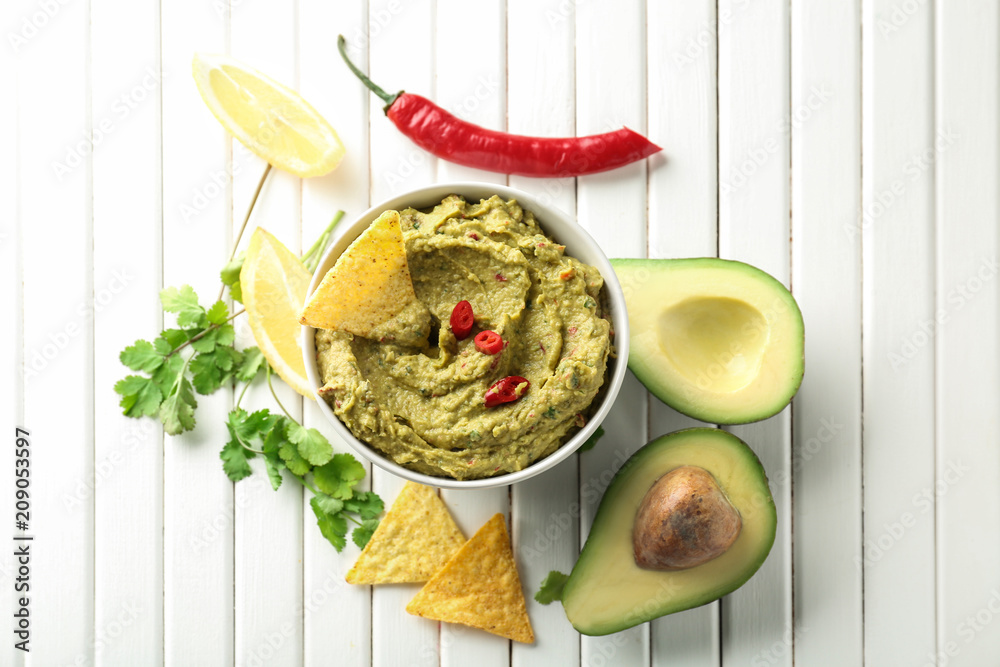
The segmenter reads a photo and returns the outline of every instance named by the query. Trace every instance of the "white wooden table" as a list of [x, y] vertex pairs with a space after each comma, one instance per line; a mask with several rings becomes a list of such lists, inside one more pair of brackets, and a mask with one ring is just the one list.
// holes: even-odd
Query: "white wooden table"
[[[8, 437], [0, 463], [0, 535], [14, 536], [14, 430], [19, 425], [32, 432], [31, 654], [18, 652], [8, 631], [0, 644], [0, 665], [517, 665], [915, 665], [1000, 665], [1000, 304], [998, 300], [998, 6], [989, 0], [652, 0], [647, 3], [556, 0], [372, 0], [365, 2], [242, 0], [20, 0], [3, 4], [0, 55], [0, 265], [4, 274], [2, 346], [8, 388], [0, 404]], [[127, 372], [116, 359], [125, 344], [155, 335], [164, 321], [155, 295], [161, 287], [189, 283], [208, 300], [264, 163], [230, 140], [199, 99], [189, 71], [195, 51], [228, 52], [296, 87], [338, 128], [349, 155], [334, 174], [306, 182], [275, 172], [253, 218], [295, 249], [310, 244], [338, 207], [353, 215], [395, 193], [433, 182], [472, 179], [505, 183], [546, 196], [579, 219], [612, 257], [722, 256], [754, 263], [792, 287], [807, 321], [807, 375], [793, 406], [766, 422], [731, 429], [759, 454], [769, 474], [779, 516], [778, 539], [765, 565], [747, 585], [721, 601], [604, 638], [581, 637], [569, 627], [559, 606], [528, 605], [538, 642], [532, 647], [406, 615], [403, 608], [415, 587], [350, 587], [342, 579], [357, 550], [337, 554], [320, 535], [300, 488], [287, 484], [275, 494], [260, 474], [233, 486], [217, 459], [232, 391], [199, 398], [199, 427], [183, 437], [164, 437], [155, 422], [123, 418], [111, 385]], [[514, 488], [442, 494], [468, 535], [497, 510], [509, 516], [521, 575], [529, 597], [549, 569], [570, 569], [611, 470], [648, 439], [694, 423], [661, 405], [629, 377], [598, 448]], [[629, 125], [665, 148], [647, 162], [576, 180], [536, 180], [479, 172], [433, 159], [401, 136], [336, 55], [336, 34], [346, 35], [357, 60], [384, 88], [425, 94], [470, 122], [539, 135], [587, 134]], [[0, 611], [11, 628], [17, 572], [13, 540], [0, 553]], [[333, 436], [314, 404], [283, 393], [307, 423]], [[402, 482], [375, 469], [372, 488], [391, 501]], [[271, 404], [257, 391], [249, 405]]]

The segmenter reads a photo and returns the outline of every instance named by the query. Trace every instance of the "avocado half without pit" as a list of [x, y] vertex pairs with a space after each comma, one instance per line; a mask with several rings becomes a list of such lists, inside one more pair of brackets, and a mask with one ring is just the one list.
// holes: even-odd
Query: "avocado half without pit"
[[728, 432], [709, 428], [693, 428], [662, 436], [639, 449], [623, 466], [605, 492], [584, 548], [562, 590], [562, 603], [569, 622], [582, 634], [603, 635], [623, 630], [658, 617], [708, 603], [739, 588], [759, 569], [772, 548], [776, 529], [776, 511], [763, 467], [748, 445]]
[[790, 292], [774, 277], [746, 263], [712, 258], [687, 259], [611, 259], [624, 292], [631, 331], [628, 367], [656, 397], [683, 414], [711, 423], [738, 424], [762, 420], [779, 412], [789, 403], [801, 384], [804, 367], [804, 326], [800, 310]]

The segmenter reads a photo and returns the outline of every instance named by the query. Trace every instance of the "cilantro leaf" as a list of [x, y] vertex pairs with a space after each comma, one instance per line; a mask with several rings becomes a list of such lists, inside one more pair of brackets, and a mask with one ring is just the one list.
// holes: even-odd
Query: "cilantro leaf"
[[374, 520], [384, 511], [384, 504], [381, 498], [376, 494], [367, 490], [366, 492], [355, 492], [351, 498], [344, 501], [344, 509], [358, 514], [364, 520]]
[[[284, 462], [289, 471], [302, 478], [312, 470], [312, 466], [301, 456], [297, 447], [282, 436], [282, 442], [279, 449], [279, 456]], [[279, 429], [276, 426], [275, 430]]]
[[255, 454], [245, 449], [235, 438], [231, 438], [223, 447], [220, 453], [220, 457], [223, 462], [223, 469], [231, 481], [237, 482], [251, 475], [253, 471], [249, 464], [248, 459], [253, 457]]
[[271, 414], [269, 410], [264, 409], [249, 413], [241, 408], [236, 408], [230, 412], [227, 418], [227, 427], [233, 439], [237, 440], [254, 449], [263, 449], [265, 440], [277, 421], [281, 418], [277, 415]]
[[230, 294], [234, 301], [242, 303], [242, 295], [240, 279], [240, 274], [245, 258], [245, 253], [240, 253], [237, 257], [232, 260], [221, 270], [220, 275], [221, 280], [230, 290]]
[[588, 451], [594, 447], [599, 439], [603, 436], [605, 432], [602, 426], [598, 426], [594, 433], [578, 448], [577, 452], [583, 452]]
[[156, 371], [152, 373], [152, 380], [159, 388], [164, 397], [168, 396], [172, 394], [180, 376], [184, 371], [184, 360], [178, 354], [165, 359], [165, 362]]
[[221, 370], [217, 366], [213, 355], [209, 353], [201, 353], [192, 358], [190, 365], [192, 375], [192, 383], [196, 391], [200, 394], [205, 395], [213, 393], [221, 387], [223, 380], [223, 375]]
[[114, 386], [114, 391], [122, 396], [120, 404], [126, 416], [137, 418], [143, 416], [152, 416], [157, 414], [162, 400], [162, 395], [158, 386], [149, 378], [136, 375], [129, 375], [117, 382]]
[[229, 310], [225, 302], [220, 300], [211, 306], [206, 313], [206, 317], [211, 324], [222, 325], [229, 319]]
[[[317, 466], [323, 465], [330, 461], [333, 456], [333, 449], [329, 442], [324, 435], [314, 428], [307, 428], [289, 419], [286, 428], [286, 436], [288, 440], [296, 445], [300, 455], [312, 465]], [[362, 466], [362, 477], [364, 471]]]
[[263, 354], [258, 347], [254, 346], [243, 350], [243, 357], [239, 369], [236, 374], [237, 379], [243, 382], [251, 382], [266, 363]]
[[[183, 329], [169, 328], [161, 332], [161, 335], [154, 342], [154, 346], [165, 355], [188, 341], [193, 334], [190, 334]], [[161, 350], [161, 346], [166, 347], [165, 351]]]
[[363, 549], [368, 543], [379, 524], [379, 520], [364, 520], [360, 526], [355, 527], [352, 533], [352, 540], [359, 548]]
[[324, 512], [328, 514], [336, 514], [340, 512], [344, 509], [345, 505], [343, 501], [329, 496], [325, 494], [316, 494], [312, 500], [315, 501], [317, 506]]
[[349, 453], [335, 454], [328, 463], [313, 470], [314, 478], [317, 488], [333, 497], [346, 500], [352, 497], [354, 487], [365, 475], [365, 467]]
[[160, 296], [161, 302], [165, 311], [177, 314], [177, 323], [180, 328], [187, 328], [204, 326], [206, 319], [205, 309], [199, 305], [196, 293], [189, 285], [185, 285], [180, 288], [168, 287], [161, 291]]
[[213, 356], [216, 367], [227, 374], [233, 371], [242, 361], [242, 355], [240, 351], [230, 346], [219, 346], [214, 351]]
[[197, 405], [190, 382], [186, 377], [181, 377], [177, 390], [165, 399], [160, 406], [159, 417], [163, 423], [165, 432], [171, 435], [178, 435], [184, 431], [193, 429], [195, 424], [194, 409]]
[[218, 346], [226, 346], [231, 345], [235, 337], [235, 330], [231, 324], [226, 323], [207, 330], [201, 337], [191, 342], [191, 347], [195, 350], [201, 352], [211, 352]]
[[541, 583], [539, 591], [535, 594], [534, 599], [543, 605], [547, 605], [554, 601], [562, 600], [563, 589], [569, 576], [561, 572], [552, 570]]
[[280, 448], [284, 440], [284, 424], [277, 420], [264, 439], [262, 448], [266, 465], [266, 470], [273, 489], [276, 490], [281, 486], [283, 479], [281, 472], [286, 466], [279, 453]]
[[264, 459], [267, 474], [273, 490], [277, 491], [280, 487], [283, 481], [283, 477], [281, 471], [286, 467], [283, 461], [276, 456], [265, 455]]
[[119, 358], [124, 365], [133, 370], [152, 373], [163, 364], [165, 355], [169, 350], [165, 353], [155, 348], [153, 344], [145, 340], [137, 340], [133, 345], [125, 348], [120, 354]]
[[327, 514], [322, 508], [316, 497], [312, 497], [310, 504], [317, 518], [317, 523], [323, 536], [331, 543], [338, 552], [342, 550], [346, 544], [347, 523], [345, 518], [338, 514]]

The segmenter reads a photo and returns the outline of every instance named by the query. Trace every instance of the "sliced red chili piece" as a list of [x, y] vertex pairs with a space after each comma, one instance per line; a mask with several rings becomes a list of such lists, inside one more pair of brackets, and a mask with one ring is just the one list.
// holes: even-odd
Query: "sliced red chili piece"
[[450, 325], [453, 333], [458, 340], [462, 340], [468, 337], [471, 332], [474, 325], [474, 314], [471, 304], [466, 299], [457, 303], [452, 312], [450, 318]]
[[494, 407], [505, 403], [509, 403], [517, 400], [521, 398], [530, 386], [529, 381], [523, 377], [519, 376], [508, 376], [498, 381], [489, 387], [484, 397], [485, 407]]
[[476, 335], [474, 342], [476, 347], [484, 354], [493, 355], [498, 353], [504, 348], [504, 342], [501, 336], [495, 332], [490, 330], [485, 330]]

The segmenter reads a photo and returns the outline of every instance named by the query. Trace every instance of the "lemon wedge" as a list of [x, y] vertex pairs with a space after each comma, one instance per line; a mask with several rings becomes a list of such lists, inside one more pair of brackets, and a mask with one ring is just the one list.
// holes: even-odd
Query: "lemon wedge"
[[300, 260], [275, 237], [261, 228], [257, 228], [251, 237], [240, 274], [240, 282], [249, 324], [255, 339], [266, 360], [282, 379], [298, 393], [312, 399], [314, 395], [307, 378], [299, 340], [301, 327], [297, 319], [303, 306], [311, 276]]
[[203, 100], [222, 125], [245, 146], [274, 166], [301, 177], [319, 176], [331, 172], [341, 161], [346, 151], [336, 132], [322, 116], [296, 92], [265, 75], [225, 55], [195, 54], [193, 61], [193, 76]]

